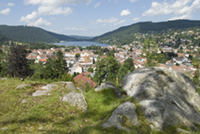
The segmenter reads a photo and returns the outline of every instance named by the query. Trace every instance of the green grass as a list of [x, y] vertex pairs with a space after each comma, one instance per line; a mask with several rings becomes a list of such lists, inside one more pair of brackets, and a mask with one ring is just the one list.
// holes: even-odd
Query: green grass
[[[41, 82], [27, 80], [21, 81], [18, 79], [10, 79], [6, 80], [0, 80], [0, 129], [0, 133], [12, 134], [13, 133], [30, 133], [41, 134], [45, 133], [64, 134], [64, 133], [79, 134], [126, 134], [127, 132], [122, 130], [118, 130], [115, 128], [108, 128], [104, 129], [100, 126], [106, 122], [111, 115], [114, 110], [122, 103], [128, 100], [135, 103], [136, 105], [138, 117], [140, 122], [140, 126], [132, 126], [125, 116], [124, 116], [122, 125], [132, 130], [131, 133], [144, 134], [149, 134], [151, 130], [144, 118], [141, 112], [141, 109], [139, 105], [133, 101], [131, 97], [124, 96], [120, 99], [116, 97], [117, 95], [114, 90], [105, 90], [101, 92], [96, 92], [91, 89], [83, 94], [84, 95], [88, 104], [88, 108], [87, 113], [81, 110], [71, 106], [66, 102], [59, 101], [61, 100], [59, 99], [68, 93], [70, 91], [64, 88], [60, 85], [53, 90], [49, 96], [34, 97], [30, 95], [36, 90], [31, 87], [27, 87], [22, 89], [15, 89], [19, 84], [26, 83], [41, 83]], [[171, 128], [164, 132], [160, 132], [154, 131], [151, 133], [155, 134], [162, 133], [160, 134], [174, 133]], [[24, 99], [28, 100], [24, 103], [22, 103], [23, 98]], [[9, 128], [6, 130], [1, 130], [3, 128]], [[49, 83], [44, 81], [42, 83]]]

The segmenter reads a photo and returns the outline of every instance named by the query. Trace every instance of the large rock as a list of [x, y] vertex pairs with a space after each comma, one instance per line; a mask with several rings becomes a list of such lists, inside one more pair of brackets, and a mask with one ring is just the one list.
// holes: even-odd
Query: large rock
[[22, 84], [18, 85], [15, 89], [19, 89], [27, 87], [31, 87], [31, 84]]
[[107, 122], [102, 125], [103, 128], [112, 127], [116, 127], [118, 129], [122, 129], [128, 132], [130, 132], [130, 130], [122, 126], [123, 115], [124, 116], [129, 120], [130, 120], [131, 124], [133, 125], [137, 125], [139, 124], [138, 119], [136, 113], [136, 108], [134, 104], [130, 102], [125, 102], [119, 106], [112, 114], [110, 118], [109, 118]]
[[116, 87], [115, 86], [113, 83], [109, 82], [104, 82], [106, 83], [101, 83], [101, 85], [96, 88], [95, 89], [96, 93], [97, 92], [107, 89], [115, 89], [116, 92], [118, 97], [121, 97], [121, 91]]
[[36, 96], [49, 95], [49, 91], [50, 93], [54, 87], [58, 87], [58, 85], [56, 84], [46, 84], [48, 85], [41, 87], [43, 88], [40, 88], [44, 90], [38, 90], [32, 94], [32, 96]]
[[200, 124], [200, 112], [199, 114], [200, 106], [200, 97], [196, 90], [196, 88], [192, 81], [185, 75], [174, 71], [159, 67], [150, 68], [140, 69], [133, 72], [127, 75], [122, 81], [122, 88], [126, 91], [128, 95], [133, 97], [135, 101], [141, 105], [141, 109], [146, 119], [149, 123], [151, 128], [154, 129], [160, 130], [170, 125], [180, 124], [185, 125], [189, 128], [193, 130], [197, 129], [196, 124]]
[[83, 111], [87, 111], [87, 103], [82, 93], [70, 93], [66, 95], [62, 98], [62, 101], [68, 102], [71, 106], [75, 106], [79, 108], [85, 110]]
[[7, 80], [7, 78], [1, 78], [0, 76], [0, 80]]
[[96, 88], [95, 89], [96, 92], [101, 91], [105, 89], [110, 89], [108, 88], [116, 89], [116, 88], [113, 84], [107, 83], [101, 83], [101, 85]]
[[72, 92], [77, 93], [77, 90], [74, 84], [75, 83], [68, 81], [70, 82], [66, 82], [62, 81], [63, 82], [58, 82], [60, 83], [64, 86], [62, 87], [69, 89], [71, 93]]

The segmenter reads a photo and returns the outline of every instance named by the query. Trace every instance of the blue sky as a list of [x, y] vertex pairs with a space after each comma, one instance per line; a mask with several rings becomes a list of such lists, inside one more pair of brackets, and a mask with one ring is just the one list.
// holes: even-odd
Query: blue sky
[[148, 21], [158, 22], [171, 20], [182, 19], [200, 20], [200, 0], [0, 0], [0, 24], [13, 25], [23, 25], [34, 26], [42, 28], [46, 30], [51, 31], [62, 34], [69, 35], [96, 36], [106, 33], [106, 32], [114, 30], [122, 26], [124, 26], [139, 22]]

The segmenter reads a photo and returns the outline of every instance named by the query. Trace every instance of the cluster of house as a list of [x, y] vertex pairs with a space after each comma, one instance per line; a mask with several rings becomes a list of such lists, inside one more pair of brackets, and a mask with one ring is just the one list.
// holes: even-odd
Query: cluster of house
[[[68, 73], [70, 74], [74, 74], [74, 72], [78, 73], [80, 74], [73, 79], [76, 81], [82, 81], [84, 85], [86, 81], [87, 82], [94, 86], [97, 84], [88, 77], [86, 76], [90, 75], [92, 78], [94, 75], [94, 73], [89, 73], [86, 75], [85, 73], [87, 72], [88, 68], [93, 68], [94, 70], [95, 66], [94, 61], [96, 61], [98, 56], [96, 53], [95, 55], [93, 50], [85, 50], [81, 51], [77, 46], [75, 49], [70, 51], [71, 52], [65, 52], [63, 47], [61, 50], [63, 53], [69, 69]], [[132, 58], [135, 68], [144, 68], [146, 63], [147, 63], [147, 58], [145, 58], [145, 56], [141, 57], [141, 55], [145, 55], [142, 51], [142, 45], [138, 45], [136, 46], [132, 44], [128, 45], [126, 45], [121, 48], [117, 48], [115, 45], [103, 47], [112, 50], [117, 50], [117, 51], [114, 55], [116, 60], [120, 62], [122, 65], [127, 58]], [[158, 48], [158, 53], [160, 53], [162, 48], [163, 53], [164, 52], [173, 52], [178, 54], [178, 57], [174, 57], [173, 59], [166, 62], [166, 64], [158, 64], [159, 66], [183, 73], [188, 73], [193, 74], [196, 69], [192, 66], [192, 62], [189, 58], [189, 54], [188, 53], [182, 54], [184, 53], [178, 53], [178, 49], [174, 49], [170, 47], [164, 47], [159, 49]], [[41, 62], [44, 64], [46, 63], [48, 58], [53, 56], [59, 50], [57, 49], [52, 48], [48, 50], [46, 49], [31, 50], [33, 51], [25, 58], [30, 59], [34, 59], [36, 63]], [[79, 58], [76, 58], [75, 55], [77, 53], [81, 54]], [[184, 49], [182, 50], [186, 50], [188, 49], [184, 46], [180, 46]], [[194, 46], [195, 49], [198, 49], [198, 46]], [[105, 55], [101, 57], [106, 57], [106, 55]], [[129, 50], [132, 49], [132, 51]]]

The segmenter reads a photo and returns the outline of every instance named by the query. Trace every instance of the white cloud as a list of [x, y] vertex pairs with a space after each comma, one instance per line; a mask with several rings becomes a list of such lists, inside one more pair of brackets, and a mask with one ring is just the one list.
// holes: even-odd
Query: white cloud
[[140, 20], [140, 18], [136, 17], [132, 20], [135, 21]]
[[[114, 0], [117, 4], [118, 0]], [[112, 0], [108, 0], [108, 2], [111, 2]]]
[[79, 30], [83, 31], [87, 31], [87, 29], [86, 28], [82, 28]]
[[2, 10], [1, 9], [0, 14], [4, 15], [8, 15], [10, 12], [11, 11], [10, 8], [7, 8]]
[[38, 9], [38, 14], [45, 15], [55, 15], [62, 14], [66, 16], [72, 13], [73, 12], [71, 8], [67, 7], [62, 8], [64, 7], [60, 7], [46, 6], [40, 6]]
[[101, 19], [98, 19], [94, 22], [97, 23], [116, 23], [118, 20], [118, 18], [111, 17], [110, 19], [103, 19], [105, 20]]
[[13, 3], [10, 3], [6, 4], [6, 6], [10, 7], [16, 5]]
[[83, 28], [71, 27], [65, 28], [66, 31], [87, 31], [87, 29]]
[[31, 26], [37, 26], [35, 27], [40, 26], [46, 26], [51, 25], [51, 23], [42, 18], [39, 18], [39, 19], [32, 23], [31, 21], [28, 25]]
[[99, 3], [96, 3], [94, 7], [96, 8], [101, 5], [101, 2], [97, 2]]
[[136, 0], [130, 0], [130, 2], [133, 2], [131, 3], [138, 1]]
[[24, 0], [24, 3], [27, 5], [31, 4], [32, 5], [48, 6], [59, 6], [64, 5], [75, 4], [82, 3], [87, 5], [88, 4], [92, 2], [94, 0]]
[[132, 13], [128, 10], [130, 9], [128, 9], [121, 11], [121, 15], [120, 13], [121, 16], [126, 16], [131, 14]]
[[[173, 3], [163, 2], [164, 3], [152, 2], [151, 8], [143, 13], [143, 16], [156, 16], [167, 15], [171, 14], [176, 17], [170, 18], [173, 19], [179, 18], [182, 19], [187, 19], [191, 18], [192, 15], [190, 15], [198, 10], [199, 10], [200, 6], [200, 0], [194, 0], [193, 2], [191, 1], [193, 0], [177, 0]], [[191, 2], [193, 3], [191, 5], [189, 5]]]
[[32, 13], [27, 15], [26, 17], [22, 16], [20, 20], [22, 22], [29, 22], [27, 23], [31, 22], [36, 21], [39, 16], [38, 16], [37, 12], [32, 12]]
[[44, 20], [45, 19], [40, 18], [40, 16], [45, 15], [61, 15], [61, 14], [65, 16], [69, 15], [73, 13], [72, 9], [70, 7], [66, 7], [66, 5], [72, 4], [74, 5], [80, 3], [86, 4], [86, 5], [92, 2], [94, 0], [24, 0], [24, 4], [27, 5], [38, 5], [38, 10], [31, 13], [24, 17], [23, 15], [20, 20], [21, 21], [22, 21], [32, 25], [32, 24], [41, 25], [41, 24], [48, 25], [51, 23]]
[[120, 21], [114, 24], [114, 25], [118, 25], [125, 22], [127, 20], [123, 20], [121, 21]]
[[178, 16], [168, 19], [170, 20], [174, 20], [183, 19], [190, 19], [192, 16], [188, 14], [180, 16], [176, 17]]
[[39, 14], [38, 16], [37, 12], [31, 12], [33, 13], [29, 14], [25, 17], [22, 16], [20, 20], [22, 22], [28, 23], [29, 26], [47, 26], [51, 24], [52, 23], [45, 20], [46, 19], [40, 18], [38, 20]]

